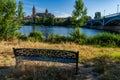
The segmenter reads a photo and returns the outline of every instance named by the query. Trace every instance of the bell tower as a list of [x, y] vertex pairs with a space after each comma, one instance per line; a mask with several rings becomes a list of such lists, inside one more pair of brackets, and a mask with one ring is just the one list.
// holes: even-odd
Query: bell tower
[[46, 17], [48, 14], [48, 10], [46, 8], [45, 13]]
[[36, 9], [34, 5], [33, 6], [32, 13], [33, 21], [35, 22], [36, 13]]

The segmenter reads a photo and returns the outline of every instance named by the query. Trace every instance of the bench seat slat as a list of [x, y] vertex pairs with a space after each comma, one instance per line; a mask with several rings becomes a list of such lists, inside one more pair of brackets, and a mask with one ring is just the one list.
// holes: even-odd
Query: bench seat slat
[[51, 61], [56, 62], [69, 63], [76, 63], [76, 59], [66, 58], [57, 58], [53, 57], [55, 58], [49, 57], [45, 57], [47, 58], [42, 57], [38, 57], [30, 56], [20, 56], [19, 55], [20, 59], [25, 60], [38, 61]]

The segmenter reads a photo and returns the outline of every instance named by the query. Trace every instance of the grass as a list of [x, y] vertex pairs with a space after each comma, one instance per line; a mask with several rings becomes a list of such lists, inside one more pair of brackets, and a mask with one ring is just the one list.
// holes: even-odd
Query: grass
[[[103, 80], [110, 80], [110, 78], [116, 78], [116, 80], [119, 80], [119, 76], [116, 74], [120, 74], [119, 68], [120, 62], [120, 48], [107, 48], [97, 47], [86, 45], [78, 45], [74, 43], [66, 43], [54, 44], [50, 43], [36, 42], [28, 42], [30, 41], [25, 42], [17, 41], [9, 42], [1, 41], [0, 44], [0, 67], [11, 66], [15, 65], [15, 59], [13, 53], [13, 48], [40, 48], [53, 49], [68, 50], [79, 51], [80, 53], [79, 58], [79, 62], [82, 63], [90, 62], [94, 62], [95, 69], [94, 72], [99, 73], [100, 70], [103, 70], [102, 74]], [[73, 75], [69, 73], [74, 73], [70, 71], [72, 70], [65, 70], [60, 68], [63, 64], [50, 63], [46, 64], [47, 63], [42, 63], [41, 62], [42, 66], [38, 68], [43, 68], [44, 71], [40, 71], [39, 74], [40, 72], [42, 76], [37, 76], [44, 80], [48, 80], [53, 77], [56, 78], [58, 76], [59, 76], [59, 79], [52, 79], [55, 80], [60, 80], [60, 77], [62, 80], [66, 80], [68, 75]], [[22, 72], [21, 70], [17, 70], [12, 72], [14, 76], [17, 76], [22, 79], [24, 78], [28, 78], [23, 80], [30, 80], [25, 73], [27, 71], [28, 73], [30, 69], [32, 71], [31, 66], [29, 62], [28, 64], [30, 67], [28, 68], [29, 70], [22, 68]], [[18, 75], [14, 73], [18, 71], [20, 71], [20, 74]], [[64, 71], [66, 75], [64, 77], [60, 76], [64, 74], [64, 73]], [[69, 80], [72, 80], [73, 77], [69, 77], [72, 78]], [[15, 79], [11, 79], [9, 80], [13, 80]], [[34, 72], [31, 73], [35, 74], [34, 73]], [[57, 72], [58, 75], [56, 75]], [[47, 78], [44, 77], [48, 76], [47, 77]], [[30, 73], [29, 76], [31, 75]], [[45, 74], [47, 75], [42, 75]], [[9, 76], [10, 78], [10, 75]]]
[[[10, 61], [14, 59], [13, 50], [11, 49], [16, 48], [21, 48], [19, 47], [24, 48], [40, 48], [53, 49], [68, 50], [79, 51], [80, 53], [79, 58], [80, 56], [80, 62], [83, 61], [87, 61], [91, 59], [99, 56], [106, 55], [111, 56], [113, 58], [118, 58], [119, 60], [120, 54], [120, 48], [99, 48], [92, 46], [78, 45], [74, 43], [66, 43], [54, 44], [48, 43], [32, 42], [28, 42], [30, 41], [24, 42], [17, 41], [15, 42], [6, 42], [4, 41], [0, 42], [0, 66], [2, 66], [2, 64], [6, 64], [7, 65], [7, 61], [9, 66], [11, 63], [9, 64]], [[12, 64], [14, 65], [14, 61]], [[6, 63], [4, 63], [5, 61]]]

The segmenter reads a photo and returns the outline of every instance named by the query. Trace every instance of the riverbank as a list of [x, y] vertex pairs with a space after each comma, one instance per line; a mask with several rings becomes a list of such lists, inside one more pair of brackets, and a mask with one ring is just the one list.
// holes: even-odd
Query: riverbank
[[[117, 75], [117, 79], [114, 80], [119, 80], [120, 76], [116, 74], [120, 74], [120, 72], [118, 68], [120, 67], [118, 67], [120, 64], [120, 48], [104, 48], [100, 47], [102, 48], [86, 45], [78, 45], [74, 43], [64, 43], [54, 44], [50, 43], [34, 42], [25, 41], [27, 42], [16, 41], [10, 42], [1, 41], [0, 44], [1, 44], [0, 47], [0, 67], [7, 67], [14, 66], [15, 64], [15, 59], [13, 54], [13, 50], [11, 49], [16, 48], [39, 48], [52, 49], [69, 50], [78, 51], [80, 52], [79, 59], [79, 63], [80, 63], [86, 67], [90, 67], [94, 68], [92, 73], [91, 71], [89, 74], [92, 74], [94, 71], [94, 75], [99, 76], [101, 75], [103, 77], [108, 79], [106, 80], [110, 80], [107, 78], [113, 78], [113, 80], [115, 76], [115, 79]], [[58, 71], [56, 70], [59, 74], [59, 69]], [[45, 66], [44, 63], [43, 66]], [[32, 63], [27, 63], [30, 64]], [[59, 63], [58, 65], [60, 66]]]
[[[94, 29], [100, 30], [104, 30], [109, 32], [120, 33], [120, 26], [87, 26], [86, 28]], [[83, 27], [85, 28], [84, 26]]]

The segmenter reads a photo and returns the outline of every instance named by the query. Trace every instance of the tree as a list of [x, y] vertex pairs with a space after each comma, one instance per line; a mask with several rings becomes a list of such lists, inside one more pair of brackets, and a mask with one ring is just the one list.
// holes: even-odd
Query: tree
[[46, 21], [46, 25], [49, 26], [47, 25], [53, 26], [54, 24], [54, 18], [52, 17], [48, 17]]
[[96, 12], [95, 15], [94, 19], [100, 19], [101, 17], [101, 12]]
[[83, 1], [81, 0], [76, 0], [75, 3], [74, 8], [76, 9], [74, 9], [72, 14], [73, 24], [77, 27], [85, 25], [84, 24], [85, 19], [87, 14], [87, 9], [84, 5]]
[[21, 21], [21, 16], [18, 15], [18, 13], [22, 13], [22, 9], [20, 12], [18, 8], [18, 11], [16, 11], [16, 4], [15, 0], [0, 0], [0, 6], [1, 4], [0, 9], [0, 39], [2, 40], [6, 40], [13, 39], [15, 37], [16, 33], [19, 28], [21, 22], [20, 19]]
[[69, 17], [64, 21], [63, 25], [64, 23], [64, 26], [72, 26], [72, 19], [73, 18]]
[[86, 20], [91, 20], [93, 18], [90, 16], [86, 16]]
[[23, 9], [23, 5], [22, 0], [20, 0], [18, 6], [18, 17], [19, 21], [22, 21], [24, 17]]

